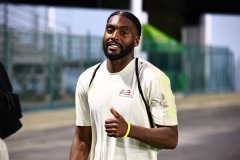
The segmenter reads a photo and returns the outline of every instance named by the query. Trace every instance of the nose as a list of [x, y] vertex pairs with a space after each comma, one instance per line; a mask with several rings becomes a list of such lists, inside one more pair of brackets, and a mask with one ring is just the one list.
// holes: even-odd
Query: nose
[[112, 34], [111, 38], [115, 39], [119, 39], [119, 35], [117, 30], [115, 30]]

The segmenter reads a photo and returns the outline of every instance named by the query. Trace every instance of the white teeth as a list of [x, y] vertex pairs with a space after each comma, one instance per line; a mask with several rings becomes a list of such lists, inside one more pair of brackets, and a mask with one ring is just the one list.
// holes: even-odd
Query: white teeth
[[117, 45], [109, 45], [110, 48], [116, 48], [120, 46]]

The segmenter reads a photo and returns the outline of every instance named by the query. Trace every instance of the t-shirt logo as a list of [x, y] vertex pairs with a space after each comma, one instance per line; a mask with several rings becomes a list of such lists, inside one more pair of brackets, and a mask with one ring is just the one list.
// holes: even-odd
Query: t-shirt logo
[[134, 92], [129, 89], [128, 90], [122, 89], [119, 94], [119, 96], [124, 97], [126, 97], [133, 98], [134, 94]]

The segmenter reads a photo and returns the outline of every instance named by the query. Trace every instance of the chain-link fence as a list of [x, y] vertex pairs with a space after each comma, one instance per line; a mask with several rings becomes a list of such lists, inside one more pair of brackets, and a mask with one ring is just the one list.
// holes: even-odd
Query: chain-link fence
[[28, 31], [26, 32], [14, 30], [0, 30], [0, 59], [4, 64], [9, 74], [15, 92], [19, 94], [22, 104], [24, 110], [35, 108], [36, 109], [47, 107], [49, 108], [57, 106], [68, 106], [74, 104], [74, 98], [75, 88], [79, 75], [88, 67], [102, 61], [105, 57], [102, 51], [102, 37], [86, 36], [78, 36], [54, 33], [38, 32], [34, 32]]
[[[79, 76], [85, 69], [105, 59], [102, 49], [102, 37], [91, 36], [91, 35], [82, 36], [54, 33], [12, 30], [10, 29], [6, 30], [0, 29], [0, 59], [6, 67], [15, 91], [19, 94], [21, 101], [23, 110], [34, 109], [51, 108], [63, 106], [73, 106], [76, 83]], [[174, 92], [183, 92], [187, 94], [213, 92], [234, 91], [234, 71], [233, 54], [226, 48], [201, 46], [197, 45], [187, 45], [185, 53], [168, 53], [148, 52], [148, 60], [167, 74], [171, 81], [171, 85]]]
[[186, 76], [186, 94], [201, 93], [212, 93], [221, 92], [234, 91], [234, 81], [235, 77], [234, 64], [234, 57], [228, 48], [220, 47], [207, 46], [193, 45], [188, 45], [187, 51], [184, 55], [183, 64], [184, 68], [183, 69]]
[[166, 73], [166, 75], [170, 78], [172, 90], [175, 92], [184, 92], [185, 94], [204, 93], [208, 93], [232, 91], [234, 90], [234, 59], [233, 55], [228, 48], [221, 47], [205, 46], [196, 45], [190, 44], [192, 45], [186, 45], [186, 52], [149, 52], [148, 57], [149, 61]]

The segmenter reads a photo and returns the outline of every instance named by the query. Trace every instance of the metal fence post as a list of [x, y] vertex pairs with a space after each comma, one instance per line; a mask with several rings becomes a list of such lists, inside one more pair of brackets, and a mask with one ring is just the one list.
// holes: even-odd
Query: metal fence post
[[55, 85], [54, 81], [55, 77], [55, 72], [54, 55], [53, 50], [54, 46], [53, 39], [54, 41], [53, 37], [53, 33], [48, 33], [48, 55], [49, 61], [48, 59], [49, 65], [48, 63], [49, 67], [48, 73], [49, 75], [49, 100], [51, 107], [52, 105], [52, 104], [55, 98]]
[[3, 33], [4, 31], [3, 35], [4, 33], [4, 55], [3, 59], [4, 61], [4, 65], [6, 69], [7, 72], [9, 72], [9, 46], [8, 31], [8, 7], [7, 3], [5, 3], [4, 8], [4, 25], [3, 29], [4, 27]]
[[91, 63], [91, 37], [90, 33], [87, 33], [86, 40], [86, 67], [90, 67]]

